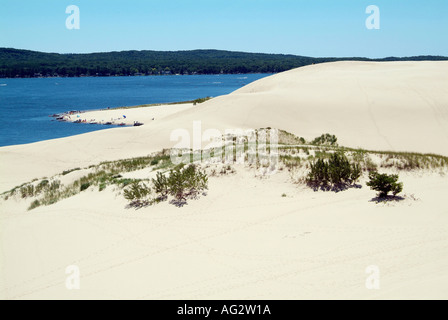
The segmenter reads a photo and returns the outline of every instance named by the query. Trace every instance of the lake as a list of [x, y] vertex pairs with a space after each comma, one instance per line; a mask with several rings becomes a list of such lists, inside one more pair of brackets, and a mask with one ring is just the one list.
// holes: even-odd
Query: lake
[[192, 100], [209, 96], [213, 97], [228, 94], [252, 82], [270, 75], [268, 74], [252, 74], [240, 75], [203, 75], [169, 76], [123, 77], [58, 78], [18, 79], [0, 79], [0, 109], [3, 121], [0, 127], [0, 146], [4, 146], [30, 143], [45, 140], [65, 137], [108, 128], [100, 125], [86, 125], [54, 121], [49, 115], [61, 113], [71, 110], [86, 110], [138, 105], [142, 104], [165, 103]]

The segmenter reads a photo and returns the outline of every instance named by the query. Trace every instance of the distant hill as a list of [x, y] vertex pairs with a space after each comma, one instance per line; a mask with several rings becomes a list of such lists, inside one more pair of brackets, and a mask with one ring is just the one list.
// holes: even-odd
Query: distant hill
[[376, 61], [409, 61], [432, 60], [448, 60], [448, 57], [434, 56], [424, 56], [401, 58], [392, 57], [376, 60], [356, 57], [346, 58], [315, 58], [302, 56], [288, 55], [235, 52], [215, 50], [169, 51], [130, 51], [84, 54], [67, 54], [47, 53], [9, 48], [0, 48], [0, 78], [25, 77], [42, 77], [59, 76], [68, 77], [91, 76], [110, 76], [184, 74], [210, 74], [267, 73], [277, 73], [303, 66], [313, 64], [345, 60]]

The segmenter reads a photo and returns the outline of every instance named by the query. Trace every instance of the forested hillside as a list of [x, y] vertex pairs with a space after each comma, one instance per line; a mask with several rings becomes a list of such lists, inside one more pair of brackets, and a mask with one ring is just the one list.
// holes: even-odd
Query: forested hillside
[[[0, 48], [0, 77], [39, 77], [60, 76], [69, 77], [90, 76], [145, 75], [182, 74], [217, 74], [222, 73], [226, 74], [247, 73], [276, 73], [311, 64], [343, 60], [371, 60], [364, 58], [315, 58], [291, 55], [248, 53], [213, 50], [202, 50], [167, 52], [159, 51], [131, 51], [83, 54], [68, 54], [46, 53], [8, 48]], [[386, 58], [378, 61], [417, 60], [448, 60], [448, 57], [430, 56], [421, 56], [406, 58]]]

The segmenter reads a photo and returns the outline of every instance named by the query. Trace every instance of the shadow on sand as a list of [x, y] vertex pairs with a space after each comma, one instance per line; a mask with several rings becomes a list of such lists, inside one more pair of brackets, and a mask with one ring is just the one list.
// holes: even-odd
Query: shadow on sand
[[400, 196], [393, 196], [387, 195], [389, 196], [381, 196], [383, 197], [378, 196], [371, 199], [369, 202], [374, 202], [378, 204], [381, 203], [396, 202], [400, 202], [404, 200], [405, 200], [405, 198]]

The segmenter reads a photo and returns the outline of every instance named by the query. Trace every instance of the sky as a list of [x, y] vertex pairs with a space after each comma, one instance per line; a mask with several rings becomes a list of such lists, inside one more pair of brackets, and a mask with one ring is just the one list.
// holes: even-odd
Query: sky
[[[67, 53], [81, 53], [135, 50], [169, 50], [217, 49], [236, 51], [290, 54], [317, 57], [360, 57], [379, 58], [393, 56], [440, 55], [448, 56], [448, 0], [239, 0], [38, 0], [0, 0], [0, 46], [48, 52]], [[365, 12], [368, 5], [375, 5], [379, 10], [379, 29], [367, 29], [366, 21], [371, 15]], [[67, 29], [66, 20], [72, 15], [65, 12], [70, 4], [79, 7], [79, 29]]]

